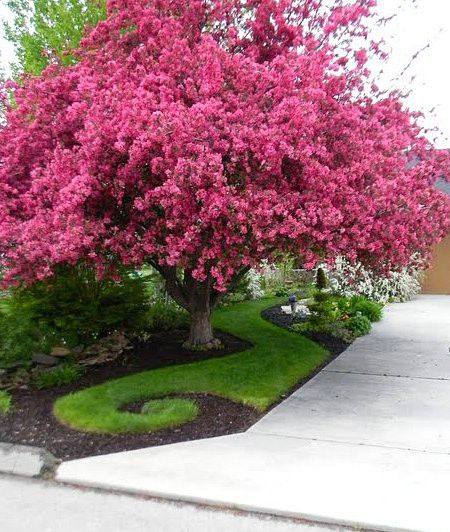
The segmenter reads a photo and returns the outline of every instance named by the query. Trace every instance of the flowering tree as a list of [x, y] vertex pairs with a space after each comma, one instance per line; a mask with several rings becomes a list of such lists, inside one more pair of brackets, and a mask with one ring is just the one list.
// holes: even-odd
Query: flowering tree
[[84, 38], [77, 53], [79, 62], [71, 67], [49, 66], [40, 77], [25, 79], [22, 85], [9, 85], [14, 91], [14, 107], [6, 102], [6, 122], [0, 133], [0, 255], [6, 284], [30, 282], [50, 276], [57, 265], [91, 261], [102, 275], [115, 261], [132, 265], [151, 264], [164, 276], [169, 294], [192, 315], [190, 342], [198, 345], [212, 340], [210, 313], [222, 294], [253, 266], [281, 251], [302, 255], [306, 267], [339, 255], [385, 270], [408, 264], [412, 255], [426, 259], [432, 244], [441, 238], [450, 226], [450, 204], [434, 186], [436, 176], [448, 173], [449, 156], [432, 148], [421, 134], [414, 117], [394, 94], [381, 98], [370, 85], [365, 65], [368, 54], [379, 52], [376, 43], [368, 42], [366, 26], [375, 3], [371, 0], [338, 1], [304, 0], [109, 0], [108, 17]]

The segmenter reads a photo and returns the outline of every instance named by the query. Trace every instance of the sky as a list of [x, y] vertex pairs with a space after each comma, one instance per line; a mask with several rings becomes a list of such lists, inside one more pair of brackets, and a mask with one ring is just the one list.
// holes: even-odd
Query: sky
[[[374, 35], [385, 40], [390, 53], [388, 63], [381, 65], [377, 62], [371, 65], [379, 85], [386, 89], [398, 88], [410, 91], [407, 101], [410, 108], [424, 112], [423, 125], [430, 129], [438, 128], [439, 132], [430, 132], [429, 137], [441, 148], [450, 148], [450, 0], [378, 0], [380, 14], [385, 16], [396, 15], [386, 27], [373, 27]], [[14, 56], [14, 50], [4, 38], [2, 27], [0, 33], [0, 62], [2, 69], [8, 71], [8, 66]], [[5, 4], [6, 0], [0, 0], [0, 18], [4, 20], [10, 18]], [[421, 50], [421, 52], [404, 74], [400, 75], [416, 53]]]

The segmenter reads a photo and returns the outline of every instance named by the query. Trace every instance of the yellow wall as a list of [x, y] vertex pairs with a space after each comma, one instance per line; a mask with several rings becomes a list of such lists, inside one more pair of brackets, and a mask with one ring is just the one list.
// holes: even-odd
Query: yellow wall
[[446, 239], [440, 243], [435, 250], [432, 265], [432, 267], [427, 271], [422, 292], [426, 294], [450, 294], [450, 235], [448, 235]]

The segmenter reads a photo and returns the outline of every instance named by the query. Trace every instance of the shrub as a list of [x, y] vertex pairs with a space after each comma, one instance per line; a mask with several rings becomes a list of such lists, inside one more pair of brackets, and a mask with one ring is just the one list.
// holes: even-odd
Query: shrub
[[296, 323], [294, 324], [290, 327], [291, 331], [296, 332], [294, 333], [302, 334], [310, 332], [317, 331], [314, 327], [309, 321], [304, 321], [306, 322]]
[[186, 310], [183, 309], [171, 300], [158, 299], [152, 303], [146, 314], [146, 330], [153, 332], [160, 331], [165, 331], [180, 328], [188, 328], [190, 320], [189, 315]]
[[326, 289], [328, 287], [328, 283], [327, 278], [325, 272], [323, 268], [319, 267], [317, 270], [316, 279], [316, 285], [317, 289], [322, 290]]
[[346, 328], [345, 324], [346, 322], [339, 321], [319, 324], [319, 325], [308, 321], [306, 322], [293, 324], [291, 327], [292, 331], [299, 334], [318, 333], [325, 333], [340, 339], [347, 343], [350, 343], [354, 341], [356, 337], [353, 332]]
[[383, 311], [382, 309], [382, 305], [376, 302], [368, 300], [365, 296], [354, 296], [350, 299], [349, 306], [349, 314], [352, 316], [356, 316], [358, 313], [362, 315], [367, 317], [371, 322], [377, 322], [381, 320]]
[[322, 291], [317, 291], [314, 295], [313, 303], [309, 306], [311, 313], [311, 317], [310, 321], [317, 327], [323, 326], [323, 325], [334, 322], [340, 319], [342, 315], [342, 312], [338, 303], [338, 299], [328, 292]]
[[262, 276], [257, 270], [252, 269], [239, 281], [240, 282], [221, 299], [221, 304], [225, 305], [246, 300], [250, 300], [259, 299], [264, 296], [264, 291], [262, 287]]
[[67, 363], [48, 370], [42, 371], [33, 381], [34, 386], [39, 389], [47, 389], [69, 384], [75, 381], [83, 374], [84, 370], [81, 366], [74, 364], [69, 364]]
[[0, 390], [0, 414], [5, 415], [7, 415], [12, 409], [12, 398], [10, 394], [10, 393], [5, 390]]
[[275, 296], [278, 297], [287, 297], [290, 295], [291, 291], [291, 290], [286, 287], [279, 287], [275, 292]]
[[420, 292], [423, 273], [421, 270], [414, 268], [405, 268], [399, 271], [393, 272], [386, 276], [381, 276], [363, 267], [361, 263], [351, 263], [342, 257], [338, 257], [333, 267], [330, 268], [328, 273], [330, 286], [333, 291], [347, 297], [351, 297], [355, 295], [363, 295], [372, 300], [384, 304], [391, 302], [403, 302], [411, 299]]
[[110, 279], [98, 280], [93, 269], [82, 264], [75, 267], [60, 268], [53, 278], [39, 282], [28, 288], [13, 289], [9, 297], [3, 298], [0, 310], [0, 363], [6, 365], [18, 361], [26, 363], [35, 351], [49, 352], [54, 345], [65, 345], [73, 347], [79, 344], [89, 344], [119, 328], [132, 332], [145, 328], [149, 300], [146, 291], [146, 277], [131, 275], [129, 271], [123, 269], [120, 281], [116, 282]]
[[16, 298], [3, 298], [0, 310], [0, 366], [7, 367], [16, 362], [21, 362], [25, 364], [31, 361], [31, 354], [39, 347], [39, 332], [33, 320], [32, 310], [29, 307], [18, 302]]
[[238, 292], [231, 292], [226, 294], [223, 298], [220, 303], [221, 306], [225, 306], [244, 301], [247, 299], [245, 295], [245, 294]]
[[352, 317], [345, 321], [345, 328], [349, 330], [355, 337], [363, 336], [369, 334], [371, 330], [371, 323], [369, 319], [365, 316], [361, 315], [357, 315]]
[[248, 282], [246, 294], [249, 299], [253, 300], [262, 298], [264, 295], [264, 291], [261, 284], [262, 278], [261, 274], [255, 270], [251, 269], [246, 276]]
[[371, 329], [370, 317], [374, 321], [381, 319], [381, 305], [370, 301], [365, 298], [360, 296], [352, 298], [348, 298], [334, 295], [330, 292], [321, 290], [314, 293], [314, 302], [310, 305], [311, 315], [309, 320], [305, 322], [294, 324], [291, 328], [291, 330], [300, 334], [311, 332], [321, 332], [329, 334], [349, 343], [358, 337], [369, 333]]

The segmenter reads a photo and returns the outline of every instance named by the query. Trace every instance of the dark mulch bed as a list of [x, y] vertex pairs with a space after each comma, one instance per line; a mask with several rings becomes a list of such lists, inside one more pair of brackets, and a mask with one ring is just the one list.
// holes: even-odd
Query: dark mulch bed
[[[331, 360], [328, 361], [327, 364], [348, 348], [349, 344], [340, 339], [325, 333], [312, 333], [308, 332], [303, 334], [308, 338], [325, 347], [329, 351], [332, 356]], [[280, 306], [276, 306], [265, 310], [261, 314], [263, 318], [281, 327], [288, 329], [295, 323], [301, 322], [301, 320], [295, 320], [292, 315], [290, 315], [283, 313]]]
[[7, 417], [0, 417], [0, 441], [44, 447], [60, 459], [65, 460], [135, 449], [151, 446], [223, 435], [244, 431], [259, 418], [260, 414], [253, 409], [219, 397], [200, 394], [194, 395], [200, 410], [198, 419], [175, 428], [161, 430], [154, 433], [134, 434], [104, 435], [78, 432], [59, 423], [52, 414], [53, 403], [59, 396], [103, 382], [107, 380], [151, 369], [220, 357], [249, 348], [252, 344], [217, 330], [216, 335], [225, 346], [219, 350], [198, 352], [185, 349], [181, 345], [187, 336], [187, 331], [179, 330], [153, 335], [150, 342], [138, 346], [116, 361], [100, 366], [91, 367], [87, 373], [75, 383], [48, 390], [20, 390], [13, 393], [14, 409]]
[[[128, 450], [243, 432], [252, 426], [263, 414], [250, 407], [216, 396], [205, 394], [192, 394], [184, 395], [195, 399], [199, 407], [199, 415], [195, 420], [174, 428], [160, 430], [153, 433], [106, 435], [78, 432], [59, 423], [52, 414], [53, 403], [59, 396], [103, 382], [109, 379], [147, 370], [171, 365], [188, 363], [223, 356], [249, 348], [251, 344], [233, 336], [217, 331], [216, 335], [225, 346], [220, 350], [197, 352], [186, 350], [181, 345], [186, 338], [188, 332], [179, 330], [153, 335], [150, 342], [138, 346], [114, 362], [90, 368], [88, 372], [74, 384], [47, 390], [21, 390], [13, 393], [14, 411], [6, 417], [0, 417], [0, 441], [43, 447], [62, 460], [67, 460]], [[333, 359], [349, 346], [329, 335], [309, 335], [315, 341], [324, 345], [330, 352]], [[262, 317], [287, 329], [292, 323], [292, 318], [283, 314], [279, 306], [263, 312]], [[323, 366], [281, 397], [279, 402], [321, 370]], [[142, 403], [126, 406], [132, 411], [139, 411]]]

